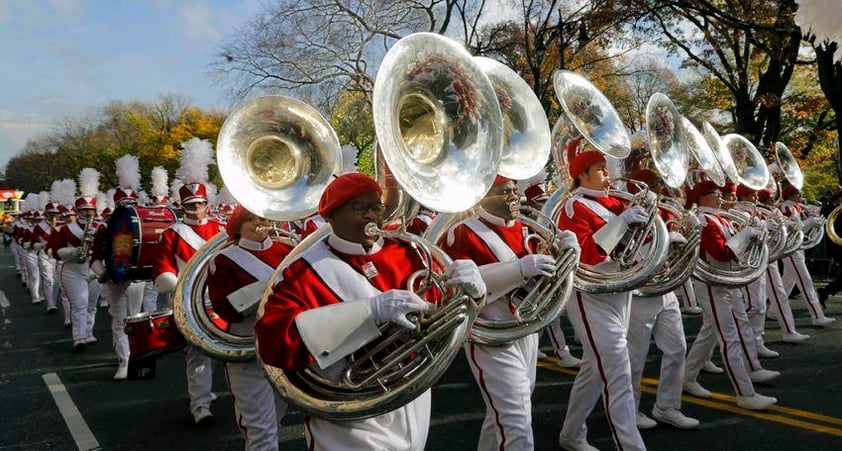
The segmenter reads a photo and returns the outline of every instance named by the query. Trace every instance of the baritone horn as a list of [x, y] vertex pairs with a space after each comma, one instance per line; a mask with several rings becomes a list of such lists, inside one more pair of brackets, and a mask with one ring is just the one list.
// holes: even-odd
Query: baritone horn
[[[444, 37], [429, 33], [416, 33], [397, 41], [383, 59], [376, 78], [373, 96], [374, 123], [383, 158], [395, 179], [406, 193], [425, 207], [442, 212], [462, 211], [476, 204], [492, 184], [500, 164], [502, 135], [501, 111], [491, 84], [462, 45]], [[436, 309], [419, 316], [416, 331], [409, 331], [388, 324], [383, 326], [381, 340], [365, 346], [345, 359], [339, 377], [328, 377], [314, 367], [292, 373], [264, 364], [270, 381], [281, 396], [311, 415], [336, 421], [369, 418], [395, 409], [414, 399], [432, 386], [456, 356], [467, 339], [479, 305], [456, 289], [448, 294]], [[419, 285], [405, 288], [423, 291], [437, 286], [451, 264], [450, 258], [432, 243], [401, 231], [368, 230], [373, 234], [408, 242], [428, 269], [414, 278]], [[288, 256], [275, 273], [275, 281], [286, 264], [306, 252], [330, 232], [327, 226], [309, 236]], [[270, 294], [270, 282], [263, 303]]]
[[842, 214], [842, 205], [838, 205], [829, 215], [825, 223], [826, 232], [828, 237], [831, 241], [837, 245], [842, 246], [842, 237], [840, 237], [835, 229], [835, 222], [841, 212]]
[[[328, 121], [309, 105], [286, 96], [267, 96], [250, 100], [230, 114], [221, 127], [217, 147], [217, 161], [221, 175], [232, 196], [245, 208], [256, 215], [276, 221], [291, 221], [314, 214], [322, 192], [340, 167], [341, 155], [339, 141]], [[208, 313], [209, 302], [206, 298], [207, 268], [220, 249], [232, 243], [225, 232], [220, 232], [197, 251], [182, 271], [173, 298], [173, 307], [176, 324], [186, 340], [211, 357], [226, 361], [251, 361], [256, 357], [254, 335], [238, 335], [215, 326]]]

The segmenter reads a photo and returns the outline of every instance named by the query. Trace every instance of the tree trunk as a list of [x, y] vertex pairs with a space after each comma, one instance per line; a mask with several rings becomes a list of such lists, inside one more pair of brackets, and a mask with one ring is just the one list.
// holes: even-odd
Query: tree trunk
[[837, 180], [842, 181], [842, 120], [839, 119], [842, 115], [842, 62], [834, 64], [833, 59], [834, 51], [842, 51], [842, 49], [837, 50], [837, 43], [832, 43], [825, 48], [814, 43], [814, 47], [817, 55], [818, 74], [821, 88], [831, 106], [835, 114], [837, 137], [836, 139], [837, 149]]

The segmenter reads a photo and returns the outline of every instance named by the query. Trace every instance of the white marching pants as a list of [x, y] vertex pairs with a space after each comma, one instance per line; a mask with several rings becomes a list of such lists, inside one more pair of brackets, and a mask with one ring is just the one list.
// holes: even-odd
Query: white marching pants
[[626, 338], [629, 316], [631, 293], [622, 293], [606, 295], [596, 295], [576, 292], [567, 307], [568, 317], [577, 335], [582, 339], [583, 351], [583, 362], [572, 388], [561, 435], [573, 441], [585, 441], [587, 437], [586, 420], [601, 396], [603, 401], [610, 431], [617, 447], [626, 451], [643, 450], [645, 446], [636, 425], [636, 415], [628, 348]]
[[744, 360], [744, 364], [748, 371], [755, 371], [762, 368], [757, 352], [757, 345], [754, 332], [747, 312], [748, 307], [746, 298], [744, 299], [740, 289], [735, 288], [731, 290], [732, 298], [732, 316], [737, 327], [738, 337]]
[[708, 285], [698, 281], [694, 281], [697, 297], [703, 310], [703, 323], [687, 356], [685, 366], [685, 381], [695, 382], [704, 363], [708, 360], [715, 345], [719, 344], [726, 372], [738, 396], [752, 396], [755, 392], [743, 359], [743, 353], [740, 343], [737, 329], [732, 312], [733, 293], [731, 289]]
[[756, 347], [764, 346], [765, 322], [767, 307], [767, 287], [767, 276], [765, 270], [763, 274], [748, 285], [740, 289], [746, 302], [746, 311], [754, 336]]
[[506, 450], [534, 450], [531, 410], [531, 398], [535, 384], [537, 355], [539, 335], [535, 333], [522, 338], [507, 346], [487, 346], [470, 342], [466, 343], [464, 347], [471, 370], [482, 394], [486, 409], [477, 449], [481, 451]]
[[101, 284], [95, 279], [89, 280], [89, 284], [88, 295], [89, 293], [87, 311], [88, 315], [87, 332], [87, 337], [93, 337], [93, 332], [99, 300], [101, 293]]
[[681, 396], [684, 373], [685, 354], [687, 348], [678, 300], [674, 292], [655, 297], [633, 297], [628, 334], [629, 355], [635, 401], [635, 405], [639, 410], [641, 380], [650, 345], [650, 341], [653, 335], [657, 347], [662, 353], [660, 373], [660, 381], [657, 392], [655, 405], [664, 410], [681, 408]]
[[189, 343], [186, 347], [186, 374], [188, 394], [190, 399], [190, 408], [191, 414], [201, 407], [209, 409], [212, 402], [212, 377], [214, 362], [212, 358], [202, 353], [199, 349]]
[[157, 301], [159, 293], [154, 286], [154, 281], [144, 281], [144, 286], [141, 311], [146, 312], [154, 312], [158, 311]]
[[782, 277], [782, 281], [785, 292], [788, 296], [796, 285], [806, 300], [813, 320], [820, 319], [825, 317], [824, 313], [819, 301], [817, 293], [813, 285], [812, 279], [806, 267], [805, 254], [800, 250], [783, 259], [784, 265]]
[[40, 273], [38, 251], [30, 250], [26, 250], [25, 255], [27, 271], [27, 284], [32, 302], [39, 302], [43, 297], [43, 293], [41, 290], [41, 278]]
[[384, 414], [363, 420], [334, 422], [305, 415], [305, 435], [309, 450], [318, 451], [388, 450], [393, 451], [424, 451], [429, 427], [431, 404], [431, 392], [428, 390], [417, 398], [404, 406]]
[[46, 301], [46, 308], [57, 307], [56, 297], [54, 287], [55, 283], [55, 270], [56, 264], [55, 260], [48, 255], [45, 251], [41, 250], [37, 252], [41, 287], [41, 290]]
[[696, 296], [692, 281], [692, 278], [688, 278], [688, 279], [681, 287], [682, 300], [682, 304], [684, 308], [689, 308], [698, 307]]
[[237, 426], [246, 442], [245, 451], [266, 451], [277, 450], [281, 422], [287, 410], [287, 404], [272, 387], [259, 363], [254, 361], [239, 363], [229, 362], [225, 363], [226, 374], [229, 387], [234, 397], [235, 411]]
[[108, 310], [111, 317], [111, 329], [114, 349], [120, 366], [128, 366], [130, 351], [128, 338], [125, 332], [124, 320], [129, 316], [140, 313], [143, 291], [145, 282], [126, 282], [116, 283], [109, 281], [102, 284], [102, 295], [108, 302]]
[[25, 266], [25, 259], [22, 255], [23, 248], [18, 244], [16, 240], [12, 239], [10, 246], [11, 251], [14, 258], [16, 271], [20, 273], [23, 273]]
[[83, 263], [71, 262], [64, 262], [60, 276], [63, 289], [67, 296], [70, 305], [71, 325], [72, 335], [74, 343], [82, 342], [87, 338], [89, 329], [92, 329], [92, 324], [89, 328], [90, 316], [88, 311], [89, 297], [89, 270], [87, 262]]
[[787, 293], [784, 288], [783, 282], [776, 261], [768, 265], [766, 273], [767, 281], [767, 296], [769, 300], [770, 310], [775, 316], [781, 330], [786, 334], [792, 334], [796, 332], [796, 328]]
[[569, 347], [566, 342], [566, 338], [562, 327], [561, 320], [565, 313], [563, 311], [561, 315], [553, 321], [547, 329], [550, 339], [555, 351], [556, 355], [559, 359], [569, 356], [571, 354]]

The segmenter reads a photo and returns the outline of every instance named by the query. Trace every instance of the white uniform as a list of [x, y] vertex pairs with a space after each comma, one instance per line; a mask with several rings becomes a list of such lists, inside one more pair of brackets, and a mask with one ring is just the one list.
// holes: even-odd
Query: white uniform
[[[799, 250], [788, 256], [783, 258], [783, 266], [782, 280], [784, 292], [788, 294], [792, 292], [793, 288], [797, 285], [799, 290], [807, 301], [812, 320], [815, 321], [824, 319], [825, 315], [819, 301], [818, 295], [813, 285], [812, 279], [809, 272], [806, 267], [806, 263], [804, 251]], [[799, 206], [795, 203], [788, 200], [781, 205], [781, 209], [785, 215], [796, 220], [801, 220], [801, 215]]]
[[785, 334], [793, 334], [797, 332], [795, 323], [788, 297], [788, 293], [785, 291], [781, 276], [776, 261], [768, 265], [766, 273], [767, 285], [767, 295], [770, 305], [770, 310], [775, 316], [781, 330]]

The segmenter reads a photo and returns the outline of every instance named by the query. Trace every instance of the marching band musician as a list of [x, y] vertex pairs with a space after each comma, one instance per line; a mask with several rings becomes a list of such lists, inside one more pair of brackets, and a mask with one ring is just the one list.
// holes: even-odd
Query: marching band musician
[[[212, 158], [212, 149], [209, 142], [193, 138], [182, 145], [180, 174], [184, 174], [186, 181], [178, 190], [181, 206], [183, 210], [183, 222], [173, 224], [163, 231], [160, 239], [157, 258], [153, 266], [153, 276], [156, 289], [162, 293], [172, 293], [177, 283], [180, 272], [195, 253], [205, 242], [224, 229], [221, 223], [208, 217], [207, 176], [207, 166]], [[191, 413], [197, 425], [211, 418], [210, 405], [214, 398], [212, 391], [212, 375], [213, 359], [205, 355], [194, 346], [188, 344], [186, 354], [186, 374]]]
[[[630, 317], [627, 335], [632, 382], [637, 411], [636, 422], [638, 429], [648, 429], [657, 426], [656, 421], [669, 424], [681, 429], [692, 429], [698, 427], [699, 423], [697, 419], [685, 416], [681, 411], [681, 397], [686, 348], [687, 349], [679, 303], [676, 294], [672, 292], [661, 295], [645, 297], [634, 294], [630, 309]], [[659, 383], [652, 413], [653, 420], [640, 411], [641, 383], [642, 376], [653, 335], [657, 348], [662, 352]], [[631, 179], [647, 183], [652, 192], [657, 192], [660, 179], [652, 170], [640, 169], [631, 174]], [[688, 241], [677, 231], [669, 231], [671, 246], [681, 246]], [[666, 222], [670, 223], [671, 215], [667, 210], [661, 209], [660, 213]], [[637, 188], [630, 185], [629, 192]]]
[[[759, 352], [754, 330], [749, 316], [750, 300], [746, 297], [744, 289], [732, 289], [731, 314], [737, 327], [737, 334], [745, 365], [749, 373], [750, 379], [755, 383], [761, 383], [768, 382], [780, 376], [780, 372], [764, 369], [759, 359]], [[737, 199], [737, 185], [729, 181], [720, 189], [721, 195], [719, 209], [726, 211], [735, 211], [739, 214], [743, 214], [749, 217], [751, 213], [746, 211], [734, 210]], [[761, 227], [766, 228], [765, 223], [761, 223]]]
[[[695, 290], [703, 310], [703, 323], [687, 356], [683, 389], [696, 397], [707, 398], [713, 396], [697, 382], [698, 373], [712, 352], [715, 342], [719, 343], [725, 369], [737, 395], [737, 403], [740, 407], [753, 410], [765, 410], [778, 402], [775, 398], [756, 394], [744, 360], [745, 356], [741, 347], [738, 330], [733, 313], [734, 304], [743, 300], [738, 297], [738, 291], [727, 287], [709, 285], [694, 279]], [[734, 231], [731, 224], [719, 215], [721, 193], [719, 188], [713, 181], [705, 180], [696, 184], [688, 195], [687, 202], [688, 209], [694, 203], [699, 206], [699, 219], [702, 224], [701, 249], [700, 256], [713, 266], [730, 269], [733, 262], [743, 258], [752, 241], [760, 234], [756, 229], [748, 227], [739, 232]]]
[[[76, 197], [76, 182], [71, 179], [65, 179], [61, 181], [61, 190], [59, 210], [61, 215], [61, 222], [57, 224], [56, 231], [57, 232], [68, 224], [76, 222], [77, 216], [75, 209], [73, 207]], [[69, 299], [63, 284], [61, 281], [61, 276], [64, 263], [61, 259], [55, 259], [56, 263], [56, 272], [59, 276], [58, 283], [54, 284], [56, 291], [56, 297], [61, 300], [62, 309], [64, 316], [64, 327], [67, 328], [71, 327], [71, 311]], [[54, 251], [49, 248], [51, 240], [48, 240], [47, 254], [54, 255]]]
[[41, 288], [41, 280], [38, 254], [37, 250], [33, 249], [34, 239], [37, 224], [43, 217], [38, 210], [40, 199], [40, 194], [30, 193], [25, 200], [26, 216], [26, 222], [22, 236], [21, 243], [24, 253], [27, 271], [27, 285], [31, 298], [32, 304], [40, 304], [42, 295]]
[[[152, 169], [151, 174], [152, 185], [151, 190], [151, 196], [149, 202], [150, 207], [166, 208], [168, 201], [168, 174], [166, 169], [161, 166], [157, 166]], [[150, 280], [145, 282], [141, 310], [143, 312], [154, 312], [158, 310], [158, 292], [155, 288], [154, 281]]]
[[[208, 293], [214, 309], [230, 326], [229, 333], [246, 336], [253, 335], [258, 303], [269, 279], [292, 247], [272, 239], [266, 231], [258, 228], [270, 226], [270, 221], [251, 213], [241, 206], [237, 205], [225, 228], [233, 243], [218, 253], [211, 264], [208, 280]], [[246, 442], [245, 450], [277, 450], [281, 421], [287, 409], [286, 403], [271, 386], [262, 368], [257, 361], [245, 362], [226, 362], [225, 366], [230, 389], [234, 397], [237, 423]]]
[[[373, 179], [361, 173], [348, 173], [334, 179], [321, 196], [318, 211], [331, 225], [332, 231], [327, 238], [306, 251], [286, 268], [264, 307], [264, 311], [255, 327], [260, 357], [264, 363], [290, 371], [298, 371], [314, 363], [330, 373], [344, 366], [344, 358], [379, 335], [378, 325], [390, 322], [409, 329], [416, 326], [406, 318], [407, 313], [428, 311], [432, 305], [414, 293], [405, 289], [409, 276], [424, 266], [410, 246], [400, 241], [369, 236], [364, 231], [369, 222], [382, 227], [385, 208], [381, 201], [382, 189]], [[430, 390], [404, 406], [369, 419], [337, 422], [309, 416], [304, 420], [309, 449], [318, 451], [367, 449], [424, 450], [430, 418]], [[460, 284], [468, 295], [480, 299], [485, 293], [485, 286], [473, 262], [456, 260], [453, 265], [448, 285]]]
[[[583, 352], [583, 363], [575, 379], [559, 440], [560, 447], [570, 450], [595, 450], [587, 441], [586, 420], [601, 395], [612, 436], [619, 450], [643, 450], [645, 446], [636, 425], [636, 413], [626, 337], [631, 297], [629, 292], [597, 295], [576, 291], [567, 306], [567, 313], [577, 336], [582, 338]], [[607, 194], [609, 182], [605, 157], [599, 151], [584, 151], [575, 156], [569, 164], [569, 174], [576, 187], [571, 198], [566, 202], [558, 224], [560, 229], [574, 231], [582, 249], [580, 263], [595, 266], [595, 270], [612, 270], [616, 265], [609, 256], [629, 225], [647, 222], [647, 216], [642, 207], [636, 205], [628, 208], [618, 199]]]
[[[770, 307], [766, 314], [771, 313], [776, 319], [783, 334], [782, 340], [787, 343], [796, 344], [801, 343], [810, 338], [808, 334], [802, 334], [797, 331], [794, 319], [788, 297], [788, 293], [785, 292], [777, 261], [769, 263], [766, 270], [767, 288], [767, 296]], [[757, 196], [759, 201], [772, 208], [776, 208], [774, 204], [774, 200], [771, 190], [765, 189], [758, 192]]]
[[84, 248], [90, 249], [90, 242], [97, 227], [94, 217], [96, 216], [96, 195], [99, 183], [99, 173], [93, 168], [83, 168], [79, 176], [80, 195], [75, 201], [74, 206], [78, 219], [74, 222], [70, 222], [49, 237], [48, 248], [55, 258], [62, 260], [61, 282], [70, 305], [73, 342], [73, 352], [84, 351], [86, 344], [97, 342], [92, 333], [96, 308], [95, 303], [99, 293], [90, 277], [89, 264], [89, 256]]
[[[94, 239], [91, 261], [91, 270], [101, 283], [111, 319], [111, 328], [114, 349], [118, 359], [118, 367], [112, 379], [117, 380], [127, 380], [130, 353], [128, 337], [125, 332], [124, 320], [128, 317], [140, 313], [144, 283], [131, 281], [115, 282], [107, 278], [105, 263], [105, 244], [107, 229], [105, 222], [101, 222]], [[125, 155], [117, 159], [116, 166], [118, 178], [118, 187], [114, 192], [112, 197], [115, 207], [136, 205], [138, 197], [137, 190], [140, 184], [139, 161], [137, 157], [130, 155]]]
[[[804, 250], [799, 250], [783, 259], [784, 265], [782, 276], [782, 280], [785, 293], [790, 294], [796, 285], [806, 300], [808, 305], [812, 320], [813, 326], [825, 327], [837, 319], [825, 316], [817, 293], [813, 285], [812, 278], [806, 266]], [[780, 208], [784, 215], [793, 220], [802, 223], [805, 229], [817, 224], [820, 219], [816, 217], [809, 217], [801, 204], [802, 200], [801, 192], [792, 185], [788, 185], [781, 190], [783, 201]]]
[[42, 201], [47, 200], [43, 210], [45, 218], [37, 224], [34, 230], [33, 241], [33, 249], [37, 252], [39, 265], [39, 270], [41, 281], [41, 286], [46, 302], [46, 313], [51, 314], [57, 311], [57, 302], [54, 284], [56, 266], [55, 261], [44, 249], [48, 241], [58, 217], [59, 213], [57, 200], [59, 195], [60, 186], [61, 182], [57, 181], [52, 184], [51, 192], [49, 194], [45, 192], [41, 193]]
[[[449, 230], [441, 246], [444, 251], [454, 259], [471, 259], [478, 265], [488, 291], [487, 302], [480, 312], [481, 317], [502, 320], [513, 320], [516, 303], [515, 292], [534, 277], [549, 277], [555, 274], [555, 258], [549, 255], [533, 254], [525, 242], [530, 230], [517, 218], [520, 214], [520, 201], [515, 181], [498, 175], [491, 188], [479, 204], [477, 215], [466, 219]], [[464, 345], [465, 353], [486, 405], [486, 412], [479, 439], [478, 450], [534, 450], [531, 414], [531, 398], [535, 382], [539, 334], [534, 333], [503, 346], [489, 346], [469, 341]], [[579, 248], [574, 235], [570, 232], [560, 232], [562, 248]]]

